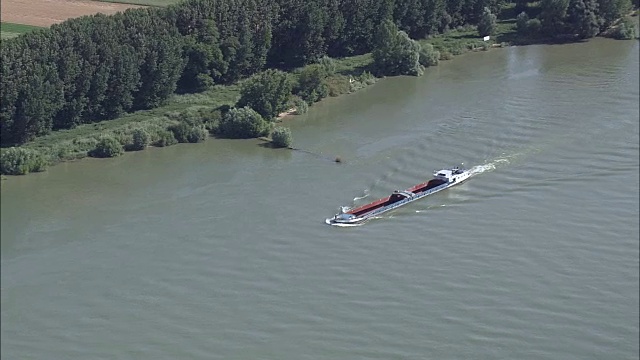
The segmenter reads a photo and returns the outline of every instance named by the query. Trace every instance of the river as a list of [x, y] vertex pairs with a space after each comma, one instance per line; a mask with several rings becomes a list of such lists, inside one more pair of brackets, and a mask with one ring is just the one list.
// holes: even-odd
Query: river
[[[6, 180], [1, 189], [1, 354], [3, 359], [581, 359], [637, 359], [639, 355], [639, 42], [596, 39], [581, 44], [514, 47], [464, 55], [427, 70], [423, 77], [391, 77], [355, 94], [327, 100], [312, 107], [309, 113], [289, 119], [295, 146], [319, 154], [264, 148], [258, 140], [219, 140], [132, 153], [113, 160], [90, 159], [54, 166], [46, 172]], [[323, 223], [343, 205], [361, 204], [428, 179], [434, 170], [461, 163], [482, 172], [465, 183], [399, 209], [359, 227], [335, 228]]]

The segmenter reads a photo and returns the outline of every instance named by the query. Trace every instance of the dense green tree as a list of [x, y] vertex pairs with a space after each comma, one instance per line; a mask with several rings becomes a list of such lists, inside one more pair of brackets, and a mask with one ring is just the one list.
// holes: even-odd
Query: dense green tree
[[269, 69], [253, 76], [244, 83], [241, 88], [241, 95], [235, 107], [243, 107], [247, 106], [253, 109], [266, 119], [270, 120], [274, 118], [281, 112], [285, 110], [288, 99], [291, 94], [292, 84], [287, 74], [278, 70]]
[[424, 28], [419, 30], [416, 34], [412, 34], [414, 38], [423, 38], [429, 35], [445, 32], [451, 22], [451, 17], [446, 10], [446, 1], [440, 0], [423, 0], [425, 12], [424, 14], [425, 22]]
[[400, 27], [411, 36], [419, 36], [418, 33], [421, 33], [425, 26], [425, 11], [422, 0], [397, 0], [395, 4], [393, 18]]
[[14, 132], [13, 131], [13, 125], [15, 120], [16, 102], [19, 96], [18, 80], [20, 77], [17, 69], [21, 67], [20, 58], [14, 58], [15, 50], [18, 42], [5, 42], [4, 39], [0, 50], [0, 81], [2, 81], [2, 86], [0, 86], [0, 140], [3, 146], [13, 143]]
[[458, 26], [463, 25], [465, 21], [462, 10], [463, 9], [464, 1], [458, 0], [446, 0], [446, 11], [449, 16], [448, 21], [447, 27], [454, 28]]
[[[92, 77], [88, 74], [93, 71], [93, 67], [86, 69], [89, 65], [88, 61], [83, 58], [83, 53], [79, 50], [88, 43], [83, 33], [73, 28], [74, 22], [80, 21], [80, 19], [76, 20], [69, 20], [65, 25], [53, 25], [51, 29], [52, 35], [59, 49], [59, 56], [57, 60], [57, 65], [58, 75], [63, 84], [64, 104], [54, 117], [53, 124], [53, 129], [62, 129], [71, 128], [83, 122], [84, 111], [88, 102], [86, 97]], [[91, 53], [95, 53], [94, 47]]]
[[594, 0], [570, 0], [567, 15], [567, 21], [573, 32], [581, 38], [590, 38], [595, 36], [599, 33], [600, 27], [600, 21], [597, 13], [598, 11], [598, 3]]
[[495, 30], [497, 22], [497, 17], [491, 11], [488, 7], [485, 7], [483, 11], [482, 15], [478, 24], [478, 29], [479, 35], [483, 37], [493, 34]]
[[247, 13], [240, 14], [240, 17], [237, 32], [237, 40], [234, 44], [235, 50], [234, 48], [233, 56], [230, 60], [230, 66], [226, 77], [228, 82], [233, 82], [252, 73], [253, 59], [254, 54], [253, 51], [253, 39], [250, 27], [250, 20]]
[[393, 0], [343, 0], [340, 5], [340, 9], [344, 17], [345, 21], [344, 35], [341, 41], [342, 50], [341, 55], [345, 55], [362, 54], [374, 48], [374, 42], [376, 26], [386, 20], [392, 19], [393, 13]]
[[543, 33], [547, 35], [552, 35], [563, 34], [565, 31], [565, 26], [564, 22], [569, 2], [569, 0], [542, 0], [540, 3], [541, 10], [540, 17]]
[[518, 33], [525, 35], [528, 33], [527, 24], [527, 23], [530, 19], [526, 12], [523, 11], [519, 13], [519, 14], [516, 18], [516, 28]]
[[325, 0], [327, 1], [325, 9], [327, 13], [327, 20], [324, 32], [325, 41], [327, 45], [327, 53], [332, 56], [340, 55], [341, 50], [339, 46], [340, 40], [344, 36], [343, 32], [344, 32], [346, 22], [344, 16], [340, 10], [340, 4], [341, 0]]
[[598, 0], [598, 10], [601, 22], [602, 29], [611, 25], [613, 22], [629, 12], [632, 8], [631, 0]]
[[52, 126], [51, 122], [54, 114], [59, 110], [62, 105], [63, 98], [60, 90], [59, 81], [50, 66], [44, 66], [38, 65], [36, 69], [31, 69], [31, 74], [26, 83], [21, 85], [21, 90], [15, 102], [15, 110], [12, 127], [10, 131], [12, 134], [10, 143], [20, 144], [33, 139], [37, 136], [46, 134], [51, 130]]
[[529, 0], [515, 0], [515, 12], [520, 13], [525, 12], [527, 9]]
[[141, 81], [139, 89], [135, 95], [135, 99], [136, 109], [147, 109], [159, 106], [175, 91], [178, 80], [182, 72], [184, 66], [184, 62], [181, 56], [182, 46], [180, 39], [168, 34], [150, 40], [149, 50], [145, 55], [144, 62], [140, 69], [140, 75]]
[[189, 28], [191, 32], [184, 37], [184, 48], [185, 66], [178, 84], [178, 90], [187, 92], [207, 90], [213, 82], [213, 79], [220, 79], [223, 74], [227, 72], [228, 64], [224, 61], [218, 37], [218, 31], [214, 24], [213, 20], [196, 20], [192, 28]]
[[405, 32], [398, 30], [397, 26], [389, 20], [385, 20], [376, 30], [376, 41], [374, 49], [372, 53], [375, 68], [380, 75], [401, 75], [405, 74], [412, 75], [420, 75], [422, 72], [419, 62], [419, 55], [420, 47], [418, 43], [408, 37]]
[[127, 44], [113, 47], [114, 51], [108, 80], [101, 106], [101, 112], [98, 117], [101, 119], [113, 119], [130, 110], [133, 106], [133, 94], [137, 91], [140, 80], [140, 75], [136, 62], [137, 56], [133, 47]]

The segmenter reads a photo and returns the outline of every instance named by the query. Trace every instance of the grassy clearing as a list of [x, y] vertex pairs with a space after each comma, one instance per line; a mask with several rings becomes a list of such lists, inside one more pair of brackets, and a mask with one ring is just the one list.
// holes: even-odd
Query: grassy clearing
[[56, 146], [62, 143], [71, 142], [78, 139], [94, 138], [103, 134], [117, 132], [122, 129], [134, 126], [150, 125], [166, 127], [171, 124], [170, 115], [179, 112], [184, 112], [196, 110], [203, 108], [216, 108], [223, 105], [233, 105], [239, 97], [239, 85], [217, 86], [207, 92], [196, 94], [174, 95], [165, 106], [149, 110], [140, 111], [125, 115], [117, 119], [90, 124], [84, 124], [72, 129], [55, 131], [47, 135], [38, 138], [22, 146], [39, 150], [45, 150]]
[[485, 42], [479, 35], [475, 26], [470, 26], [462, 27], [440, 35], [418, 41], [421, 45], [428, 44], [433, 45], [434, 49], [440, 51], [441, 55], [441, 60], [448, 60], [453, 56], [462, 54], [471, 51], [487, 50], [491, 47], [498, 47], [505, 46], [513, 41], [517, 35], [515, 21], [513, 20], [498, 21], [495, 33], [491, 36], [490, 40]]
[[117, 3], [128, 4], [148, 6], [159, 7], [163, 7], [178, 3], [183, 0], [100, 0], [98, 1], [105, 2]]
[[361, 55], [339, 59], [336, 59], [336, 73], [343, 75], [359, 76], [370, 68], [372, 63], [373, 63], [373, 59], [370, 53]]
[[35, 30], [42, 29], [39, 27], [33, 26], [13, 23], [1, 22], [0, 25], [0, 38], [4, 39], [11, 38], [18, 36], [24, 33], [30, 32]]

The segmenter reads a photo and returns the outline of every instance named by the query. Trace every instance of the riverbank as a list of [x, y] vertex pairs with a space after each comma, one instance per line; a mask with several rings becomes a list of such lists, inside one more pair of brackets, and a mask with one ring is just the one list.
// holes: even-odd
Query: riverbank
[[[99, 138], [108, 135], [116, 138], [126, 150], [134, 150], [133, 141], [133, 133], [139, 128], [150, 134], [149, 146], [169, 146], [179, 142], [174, 139], [165, 142], [162, 135], [170, 131], [172, 127], [184, 122], [191, 124], [196, 117], [198, 124], [211, 132], [216, 126], [222, 109], [234, 106], [239, 99], [242, 82], [231, 85], [217, 85], [202, 93], [174, 95], [165, 105], [154, 109], [127, 114], [116, 119], [90, 124], [84, 124], [72, 129], [51, 132], [19, 147], [42, 155], [48, 165], [54, 165], [60, 162], [77, 160], [90, 156], [90, 152], [95, 146]], [[372, 84], [377, 80], [367, 70], [372, 63], [371, 54], [367, 54], [335, 60], [335, 72], [326, 79], [329, 96], [335, 97], [354, 92]], [[274, 122], [280, 122], [283, 118], [294, 116], [300, 112], [293, 106], [295, 97], [292, 97], [292, 102], [287, 111], [279, 115]], [[292, 70], [289, 74], [294, 84], [304, 68]], [[215, 139], [214, 135], [205, 138]], [[4, 147], [3, 152], [9, 150]]]
[[[210, 117], [203, 121], [209, 131], [215, 126], [216, 117], [207, 115], [223, 107], [234, 106], [240, 95], [241, 82], [233, 85], [218, 85], [203, 93], [175, 95], [162, 107], [125, 115], [117, 119], [91, 124], [85, 124], [69, 130], [56, 131], [26, 144], [20, 147], [43, 155], [47, 165], [53, 165], [60, 162], [76, 160], [87, 157], [101, 136], [108, 135], [114, 136], [128, 150], [132, 149], [133, 134], [138, 128], [153, 133], [148, 144], [152, 146], [169, 146], [177, 141], [162, 141], [162, 134], [166, 134], [171, 127], [179, 124], [182, 120], [195, 116]], [[498, 22], [495, 33], [487, 42], [478, 37], [477, 29], [473, 26], [462, 27], [431, 38], [418, 40], [422, 46], [429, 44], [440, 52], [440, 60], [445, 61], [467, 52], [486, 51], [492, 48], [509, 46], [513, 44], [530, 43], [532, 39], [524, 39], [517, 34], [515, 20], [511, 19]], [[374, 83], [378, 80], [369, 73], [373, 61], [370, 54], [335, 59], [335, 73], [326, 79], [329, 90], [329, 96], [339, 96], [357, 91]], [[275, 121], [280, 121], [285, 117], [295, 117], [296, 110], [282, 114]], [[295, 82], [303, 68], [289, 72]], [[549, 41], [544, 39], [536, 39], [543, 43]], [[208, 139], [215, 138], [209, 135]]]
[[[21, 148], [34, 151], [42, 155], [49, 166], [62, 162], [78, 160], [89, 156], [89, 152], [95, 147], [97, 141], [101, 136], [110, 135], [116, 137], [126, 149], [131, 148], [132, 134], [136, 129], [144, 129], [153, 132], [165, 131], [180, 122], [183, 118], [234, 105], [240, 97], [241, 82], [231, 85], [216, 85], [209, 90], [201, 93], [175, 95], [163, 106], [153, 109], [127, 114], [116, 119], [90, 124], [83, 124], [73, 129], [56, 131], [25, 144]], [[335, 72], [326, 79], [329, 96], [334, 97], [352, 93], [367, 87], [379, 80], [370, 73], [373, 60], [371, 54], [335, 59]], [[491, 40], [485, 43], [477, 37], [477, 32], [473, 26], [452, 31], [446, 34], [428, 39], [419, 40], [421, 44], [432, 44], [434, 48], [441, 51], [441, 61], [449, 60], [456, 55], [481, 49], [487, 50], [489, 44], [495, 45], [497, 41]], [[276, 122], [280, 122], [284, 118], [294, 118], [299, 112], [292, 106], [289, 110], [276, 118]], [[499, 26], [499, 32], [507, 33], [512, 30], [510, 24], [506, 23]], [[289, 73], [294, 82], [304, 68], [298, 68]], [[152, 141], [149, 146], [169, 146], [176, 141], [164, 142], [160, 145]], [[207, 124], [208, 129], [215, 127], [215, 120]], [[207, 139], [215, 139], [214, 135]]]

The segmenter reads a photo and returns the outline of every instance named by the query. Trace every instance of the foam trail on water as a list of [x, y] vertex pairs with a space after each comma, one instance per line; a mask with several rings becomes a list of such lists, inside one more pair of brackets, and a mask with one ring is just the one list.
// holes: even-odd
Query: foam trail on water
[[369, 190], [367, 189], [364, 190], [364, 195], [362, 196], [357, 197], [353, 198], [353, 202], [355, 203], [356, 201], [361, 200], [368, 197], [369, 195]]
[[482, 165], [478, 165], [473, 167], [469, 169], [471, 176], [472, 176], [486, 172], [495, 170], [498, 166], [505, 165], [510, 163], [509, 159], [506, 157], [502, 158], [499, 158]]

